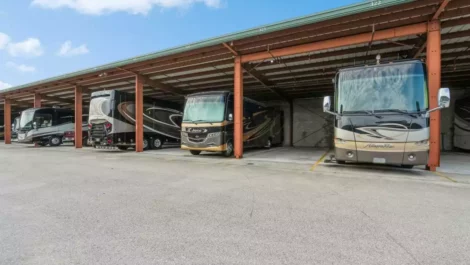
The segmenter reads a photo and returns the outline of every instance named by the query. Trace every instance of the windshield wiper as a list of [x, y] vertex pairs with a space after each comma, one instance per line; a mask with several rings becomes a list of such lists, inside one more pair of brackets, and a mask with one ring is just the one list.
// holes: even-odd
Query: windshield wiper
[[395, 112], [408, 115], [414, 118], [418, 118], [417, 117], [415, 114], [411, 113], [406, 110], [394, 109], [381, 109], [383, 110], [379, 110], [379, 112]]
[[374, 116], [380, 119], [383, 117], [379, 115], [377, 115], [377, 114], [373, 112], [375, 111], [366, 110], [358, 110], [354, 111], [344, 111], [348, 113], [345, 114], [354, 114], [363, 113], [367, 114], [371, 116]]
[[210, 123], [212, 125], [213, 122], [204, 120], [189, 120], [191, 121], [187, 120], [189, 121], [183, 121], [186, 122], [190, 122], [195, 124], [200, 123]]

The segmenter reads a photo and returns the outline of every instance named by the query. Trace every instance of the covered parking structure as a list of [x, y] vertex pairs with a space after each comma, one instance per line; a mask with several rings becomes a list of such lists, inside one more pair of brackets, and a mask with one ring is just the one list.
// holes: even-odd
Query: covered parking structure
[[[143, 95], [166, 100], [183, 102], [185, 95], [196, 92], [214, 90], [233, 90], [235, 96], [234, 117], [235, 128], [234, 153], [237, 158], [243, 158], [243, 95], [261, 101], [283, 101], [289, 106], [290, 124], [289, 142], [293, 145], [293, 110], [295, 100], [333, 94], [334, 87], [331, 81], [339, 68], [356, 65], [373, 64], [379, 53], [384, 61], [412, 58], [422, 59], [427, 61], [430, 99], [430, 108], [437, 107], [437, 91], [442, 86], [465, 89], [470, 78], [470, 2], [466, 0], [380, 0], [366, 1], [353, 5], [253, 29], [92, 68], [0, 91], [5, 119], [5, 144], [11, 143], [11, 109], [56, 105], [75, 108], [76, 123], [80, 124], [84, 105], [88, 105], [92, 91], [114, 89], [136, 93], [136, 152], [143, 152]], [[435, 112], [430, 117], [431, 131], [429, 168], [434, 171], [440, 164], [441, 113]], [[82, 148], [81, 126], [76, 126], [76, 148]]]

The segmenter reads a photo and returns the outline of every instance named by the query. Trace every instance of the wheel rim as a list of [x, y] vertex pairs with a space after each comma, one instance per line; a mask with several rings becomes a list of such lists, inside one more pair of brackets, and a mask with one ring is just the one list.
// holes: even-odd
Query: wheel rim
[[143, 146], [144, 149], [147, 149], [148, 147], [148, 140], [146, 139], [144, 139]]
[[54, 145], [58, 145], [60, 143], [60, 139], [55, 137], [51, 139], [52, 144]]
[[161, 146], [161, 140], [157, 138], [157, 139], [154, 140], [154, 144], [155, 148], [160, 148]]

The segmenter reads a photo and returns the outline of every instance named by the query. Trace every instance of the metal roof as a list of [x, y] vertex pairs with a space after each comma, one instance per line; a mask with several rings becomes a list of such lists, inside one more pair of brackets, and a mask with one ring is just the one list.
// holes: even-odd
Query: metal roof
[[[223, 44], [228, 45], [242, 55], [282, 48], [336, 38], [392, 28], [426, 22], [430, 20], [439, 8], [442, 0], [383, 0], [363, 2], [353, 5], [219, 37], [212, 39], [96, 67], [0, 91], [0, 98], [6, 96], [12, 100], [13, 105], [32, 105], [34, 91], [49, 97], [42, 104], [61, 105], [69, 105], [74, 98], [73, 86], [79, 85], [91, 91], [111, 89], [133, 92], [136, 72], [151, 79], [144, 88], [145, 95], [168, 100], [181, 101], [184, 94], [214, 90], [233, 90], [234, 55]], [[422, 34], [349, 46], [257, 61], [244, 64], [244, 95], [259, 100], [279, 99], [278, 95], [272, 91], [274, 87], [290, 98], [300, 98], [320, 96], [333, 91], [331, 80], [338, 69], [357, 65], [374, 63], [376, 55], [380, 53], [383, 61], [412, 58], [425, 42], [426, 34]], [[442, 26], [442, 73], [443, 83], [455, 86], [464, 86], [470, 75], [470, 0], [451, 0], [440, 17]], [[416, 57], [422, 59], [426, 56], [425, 50]], [[66, 102], [54, 101], [65, 98]], [[85, 101], [89, 101], [89, 96], [84, 96]]]

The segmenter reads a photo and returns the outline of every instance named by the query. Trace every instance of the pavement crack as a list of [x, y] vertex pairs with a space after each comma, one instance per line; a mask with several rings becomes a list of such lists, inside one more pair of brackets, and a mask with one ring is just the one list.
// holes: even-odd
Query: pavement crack
[[410, 251], [396, 239], [389, 233], [386, 231], [385, 231], [387, 235], [388, 238], [390, 239], [401, 248], [414, 260], [416, 264], [421, 265], [421, 264], [417, 259], [412, 253], [411, 251]]

